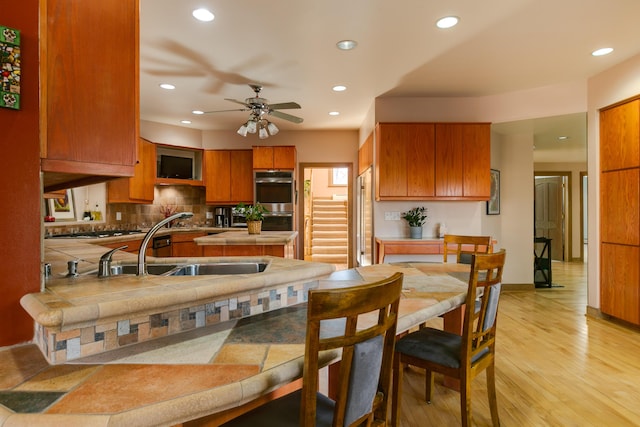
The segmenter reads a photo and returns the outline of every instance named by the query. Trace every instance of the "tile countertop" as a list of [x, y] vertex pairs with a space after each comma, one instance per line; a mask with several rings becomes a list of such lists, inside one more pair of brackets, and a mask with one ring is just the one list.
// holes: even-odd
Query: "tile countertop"
[[[80, 239], [52, 239], [45, 241], [45, 261], [52, 264], [52, 273], [43, 292], [28, 294], [22, 297], [21, 303], [27, 312], [41, 325], [57, 330], [71, 328], [75, 325], [135, 312], [141, 313], [165, 309], [205, 298], [210, 299], [215, 296], [236, 295], [286, 282], [293, 282], [325, 276], [336, 270], [333, 265], [267, 256], [261, 257], [239, 257], [159, 258], [147, 257], [151, 263], [196, 263], [230, 261], [248, 261], [267, 262], [270, 266], [262, 273], [253, 275], [193, 276], [118, 276], [98, 279], [96, 274], [99, 258], [109, 249]], [[113, 264], [137, 262], [137, 255], [120, 251], [113, 255]], [[78, 259], [79, 278], [65, 278], [68, 260]]]
[[[114, 425], [143, 426], [176, 425], [235, 407], [302, 376], [306, 311], [302, 306], [294, 306], [219, 325], [163, 338], [160, 344], [148, 342], [70, 363], [49, 366], [35, 345], [26, 345], [0, 351], [0, 426], [101, 426]], [[407, 263], [403, 265], [378, 265], [336, 272], [320, 282], [320, 286], [349, 286], [386, 277], [398, 270], [405, 274], [398, 326], [399, 332], [447, 312], [463, 303], [466, 292], [466, 283], [456, 278], [458, 274], [465, 274], [459, 265], [415, 264]], [[324, 363], [329, 363], [336, 355], [328, 355]]]
[[259, 234], [250, 234], [245, 230], [244, 232], [230, 231], [202, 237], [195, 238], [194, 241], [199, 245], [283, 245], [292, 242], [298, 235], [298, 231], [263, 231]]

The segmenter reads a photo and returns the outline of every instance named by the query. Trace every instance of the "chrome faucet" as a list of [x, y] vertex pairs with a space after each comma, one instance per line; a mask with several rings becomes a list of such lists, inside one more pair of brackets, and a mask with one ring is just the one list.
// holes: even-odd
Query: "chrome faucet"
[[98, 277], [107, 277], [111, 276], [111, 263], [113, 255], [116, 251], [121, 250], [128, 248], [127, 244], [111, 250], [102, 255], [99, 262]]
[[179, 219], [185, 219], [193, 217], [193, 213], [189, 212], [182, 212], [170, 216], [164, 219], [153, 226], [146, 234], [140, 246], [138, 257], [138, 270], [137, 275], [142, 276], [147, 275], [146, 256], [146, 252], [149, 242], [153, 236], [161, 227], [174, 220]]

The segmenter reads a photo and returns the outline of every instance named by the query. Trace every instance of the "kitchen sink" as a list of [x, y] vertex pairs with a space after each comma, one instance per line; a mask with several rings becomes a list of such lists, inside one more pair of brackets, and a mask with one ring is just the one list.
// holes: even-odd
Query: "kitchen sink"
[[[259, 262], [220, 262], [218, 263], [201, 263], [179, 264], [147, 264], [147, 271], [149, 275], [172, 276], [190, 276], [213, 275], [251, 274], [265, 271], [268, 264]], [[120, 264], [111, 266], [111, 276], [126, 275], [133, 275], [137, 274], [138, 264]]]

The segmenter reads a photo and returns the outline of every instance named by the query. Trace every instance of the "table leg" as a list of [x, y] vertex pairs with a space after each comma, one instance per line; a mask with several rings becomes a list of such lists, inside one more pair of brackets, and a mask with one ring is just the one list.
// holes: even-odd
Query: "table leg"
[[[455, 309], [444, 314], [443, 317], [444, 322], [443, 329], [448, 332], [456, 333], [461, 336], [464, 319], [464, 313], [465, 303], [459, 307]], [[457, 391], [461, 390], [460, 389], [460, 384], [458, 379], [451, 378], [449, 377], [445, 377], [443, 383], [447, 387]]]

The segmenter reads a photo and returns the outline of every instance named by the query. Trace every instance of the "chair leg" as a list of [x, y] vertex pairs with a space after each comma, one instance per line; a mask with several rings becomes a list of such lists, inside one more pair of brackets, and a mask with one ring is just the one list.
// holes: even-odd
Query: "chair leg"
[[495, 383], [495, 367], [493, 363], [486, 368], [487, 389], [488, 391], [488, 397], [490, 408], [493, 427], [499, 427], [500, 425], [497, 402], [496, 388]]
[[404, 367], [400, 360], [402, 355], [396, 353], [394, 356], [393, 367], [393, 371], [391, 405], [392, 405], [391, 412], [391, 426], [398, 427], [399, 423], [401, 399], [403, 375], [403, 371]]
[[432, 400], [434, 384], [434, 377], [433, 372], [427, 369], [425, 373], [425, 399], [428, 404], [430, 404]]
[[461, 422], [462, 427], [471, 427], [472, 423], [471, 404], [471, 391], [470, 382], [468, 378], [460, 378], [460, 401], [462, 424]]

